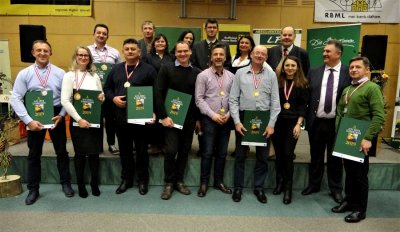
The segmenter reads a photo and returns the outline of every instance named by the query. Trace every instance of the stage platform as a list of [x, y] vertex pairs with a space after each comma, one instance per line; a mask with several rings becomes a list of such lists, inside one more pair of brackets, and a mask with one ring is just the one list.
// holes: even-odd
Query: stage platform
[[[382, 144], [381, 148], [376, 157], [370, 157], [370, 164], [369, 177], [370, 189], [377, 190], [400, 190], [400, 151], [392, 148], [386, 144]], [[309, 148], [307, 132], [303, 131], [298, 142], [295, 152], [296, 156], [295, 165], [293, 187], [295, 189], [302, 189], [308, 185], [308, 165], [310, 161]], [[120, 163], [119, 156], [113, 155], [108, 152], [108, 148], [105, 141], [104, 153], [100, 154], [100, 183], [103, 185], [118, 185], [120, 182]], [[10, 147], [9, 150], [13, 156], [12, 164], [9, 170], [8, 174], [17, 174], [21, 176], [24, 183], [26, 179], [27, 169], [27, 157], [28, 149], [26, 141], [22, 140], [21, 142]], [[56, 164], [55, 156], [51, 141], [46, 141], [43, 148], [42, 167], [42, 183], [58, 183], [58, 174]], [[197, 137], [194, 136], [192, 148], [189, 159], [185, 181], [188, 186], [199, 186], [200, 164], [200, 159], [197, 155], [198, 147]], [[164, 184], [163, 177], [163, 158], [160, 153], [158, 156], [150, 155], [150, 185], [159, 186]], [[255, 150], [252, 146], [246, 165], [245, 186], [251, 189], [253, 181], [253, 176], [252, 174], [255, 162], [254, 157]], [[225, 170], [225, 183], [229, 186], [233, 186], [233, 174], [234, 158], [228, 155]], [[265, 188], [274, 188], [275, 184], [275, 172], [274, 161], [272, 157], [269, 162], [269, 169], [267, 179], [265, 183]], [[73, 165], [73, 159], [74, 153], [71, 140], [68, 140], [67, 149], [71, 158], [70, 167], [73, 183], [77, 182], [76, 181]], [[234, 149], [234, 135], [232, 131], [229, 147], [229, 155]], [[327, 191], [327, 182], [325, 177], [321, 188]], [[89, 173], [86, 171], [88, 180]], [[210, 184], [213, 183], [211, 179]]]

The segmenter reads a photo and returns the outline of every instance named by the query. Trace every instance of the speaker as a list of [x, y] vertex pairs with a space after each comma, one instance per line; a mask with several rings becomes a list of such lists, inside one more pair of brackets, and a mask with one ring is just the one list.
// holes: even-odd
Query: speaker
[[35, 60], [31, 53], [32, 47], [33, 42], [36, 40], [46, 40], [46, 29], [44, 26], [40, 25], [19, 25], [20, 37], [20, 49], [21, 61], [24, 62], [28, 62], [33, 63]]
[[366, 35], [364, 36], [363, 36], [361, 52], [362, 56], [366, 56], [370, 61], [371, 65], [370, 69], [373, 70], [384, 70], [385, 64], [386, 52], [387, 48], [388, 36], [386, 35]]

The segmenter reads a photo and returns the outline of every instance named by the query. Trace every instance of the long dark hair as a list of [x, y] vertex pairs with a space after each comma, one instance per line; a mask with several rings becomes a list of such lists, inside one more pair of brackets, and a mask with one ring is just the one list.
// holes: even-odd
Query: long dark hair
[[240, 57], [241, 55], [241, 53], [239, 47], [241, 40], [244, 39], [244, 38], [249, 40], [251, 45], [251, 48], [248, 54], [248, 58], [250, 59], [250, 54], [253, 50], [255, 46], [255, 43], [253, 39], [250, 35], [244, 35], [240, 37], [237, 43], [236, 52], [236, 56], [235, 54], [234, 60]]
[[297, 57], [293, 56], [287, 56], [283, 61], [281, 67], [281, 72], [278, 77], [278, 81], [279, 87], [283, 87], [286, 79], [287, 79], [286, 73], [284, 70], [284, 64], [285, 64], [287, 60], [292, 60], [296, 62], [297, 66], [297, 70], [295, 74], [294, 75], [293, 80], [295, 84], [295, 87], [302, 88], [307, 88], [308, 86], [308, 81], [306, 78], [302, 69], [302, 66], [300, 61]]
[[194, 33], [190, 30], [186, 30], [182, 32], [179, 37], [177, 41], [184, 41], [184, 36], [185, 38], [186, 34], [191, 33], [193, 37], [193, 40], [191, 45], [190, 46], [191, 50], [195, 41], [195, 37]]

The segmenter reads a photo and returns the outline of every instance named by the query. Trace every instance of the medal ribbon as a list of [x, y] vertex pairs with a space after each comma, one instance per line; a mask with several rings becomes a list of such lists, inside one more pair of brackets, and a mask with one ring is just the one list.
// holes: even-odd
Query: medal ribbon
[[363, 82], [358, 85], [350, 94], [351, 95], [348, 95], [350, 88], [347, 90], [345, 98], [345, 104], [347, 105], [350, 100], [351, 97], [354, 93], [355, 92], [361, 87], [362, 87], [362, 85], [366, 83], [368, 80], [367, 80]]
[[261, 81], [262, 77], [261, 75], [257, 81], [257, 73], [256, 75], [252, 68], [251, 67], [251, 69], [253, 80], [254, 88], [257, 90]]
[[292, 91], [292, 89], [294, 85], [294, 81], [292, 81], [291, 85], [288, 92], [287, 91], [287, 87], [286, 82], [285, 80], [284, 87], [284, 92], [285, 98], [287, 102], [289, 101], [289, 97]]
[[216, 80], [220, 89], [222, 90], [223, 89], [224, 75], [225, 73], [223, 72], [221, 77], [219, 81], [218, 79], [218, 75], [216, 71], [212, 68], [214, 75], [215, 73]]
[[79, 83], [78, 80], [79, 82], [78, 77], [79, 77], [78, 72], [80, 72], [76, 70], [75, 73], [75, 77], [76, 91], [80, 91], [79, 90], [84, 80], [87, 73], [87, 71], [85, 71]]
[[43, 88], [44, 89], [46, 89], [46, 87], [48, 80], [51, 70], [51, 66], [49, 64], [47, 69], [48, 69], [47, 73], [44, 79], [42, 77], [39, 73], [38, 69], [36, 65], [34, 65], [34, 69], [35, 73]]
[[126, 73], [127, 81], [128, 82], [130, 78], [133, 74], [134, 70], [135, 70], [139, 63], [139, 61], [138, 61], [135, 66], [133, 70], [128, 74], [128, 66], [126, 62], [125, 65], [125, 69]]

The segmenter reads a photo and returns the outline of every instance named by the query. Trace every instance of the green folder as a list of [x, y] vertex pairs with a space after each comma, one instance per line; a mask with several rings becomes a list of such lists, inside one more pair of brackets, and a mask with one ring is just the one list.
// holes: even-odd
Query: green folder
[[[81, 98], [80, 100], [73, 100], [73, 105], [79, 115], [84, 119], [90, 123], [90, 127], [96, 128], [100, 128], [101, 112], [101, 101], [97, 98], [101, 91], [89, 90], [83, 90], [81, 89], [77, 92], [80, 94]], [[79, 126], [77, 122], [73, 121], [73, 126]], [[74, 95], [76, 92], [76, 90], [74, 90]]]
[[188, 109], [191, 101], [192, 95], [191, 95], [184, 93], [171, 89], [169, 89], [167, 93], [165, 101], [165, 105], [166, 111], [169, 117], [173, 120], [174, 124], [173, 127], [180, 129], [182, 129], [184, 124]]
[[94, 71], [99, 75], [103, 88], [108, 76], [108, 75], [111, 70], [111, 64], [107, 63], [93, 63], [95, 69]]
[[335, 144], [332, 155], [343, 158], [363, 163], [364, 161], [365, 155], [360, 149], [361, 142], [369, 126], [370, 122], [363, 120], [359, 120], [351, 118], [344, 117], [340, 119], [340, 121], [336, 139]]
[[25, 106], [29, 115], [33, 120], [38, 121], [42, 124], [44, 129], [53, 128], [55, 124], [52, 120], [54, 116], [53, 93], [51, 90], [47, 90], [45, 96], [43, 96], [42, 91], [37, 91], [27, 92], [25, 96]]
[[153, 90], [152, 86], [137, 86], [133, 87], [129, 87], [127, 90], [127, 123], [138, 124], [144, 125], [147, 122], [151, 122], [153, 119]]
[[241, 145], [261, 146], [266, 147], [267, 145], [267, 140], [265, 136], [263, 136], [263, 134], [269, 122], [270, 115], [270, 111], [255, 111], [247, 110], [245, 111], [244, 112], [244, 116], [243, 125], [247, 131], [243, 133], [245, 134], [244, 135], [242, 139]]

